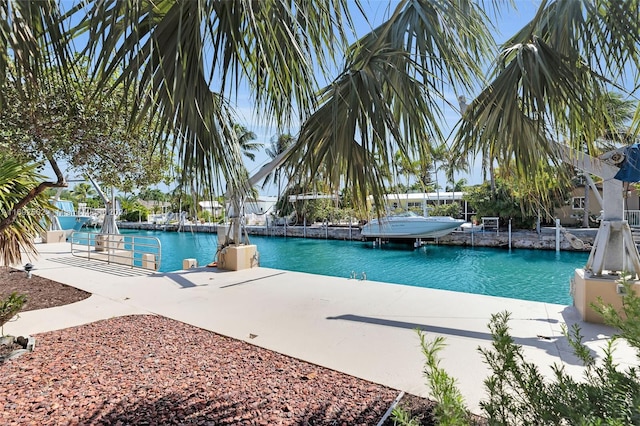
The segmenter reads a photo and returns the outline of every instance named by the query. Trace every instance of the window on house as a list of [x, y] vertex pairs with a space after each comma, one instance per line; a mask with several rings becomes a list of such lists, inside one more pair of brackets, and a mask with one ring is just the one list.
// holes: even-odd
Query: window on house
[[392, 208], [395, 209], [399, 208], [398, 207], [398, 203], [397, 202], [393, 202], [392, 204]]
[[572, 200], [572, 209], [575, 210], [584, 210], [585, 204], [585, 197], [573, 197]]
[[414, 207], [422, 207], [422, 203], [420, 202], [409, 202], [408, 205], [409, 208]]

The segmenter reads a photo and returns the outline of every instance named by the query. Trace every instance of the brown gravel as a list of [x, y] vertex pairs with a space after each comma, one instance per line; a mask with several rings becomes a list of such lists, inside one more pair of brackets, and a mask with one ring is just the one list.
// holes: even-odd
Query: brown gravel
[[41, 277], [34, 274], [29, 279], [24, 271], [4, 267], [0, 267], [0, 299], [6, 298], [13, 292], [26, 295], [27, 300], [21, 311], [35, 310], [64, 305], [83, 300], [91, 296], [88, 292]]
[[145, 315], [115, 318], [77, 327], [37, 335], [38, 346], [35, 351], [3, 364], [0, 379], [0, 424], [32, 424], [49, 425], [72, 424], [104, 424], [301, 425], [376, 425], [398, 393], [391, 389], [275, 353], [244, 342], [228, 338], [162, 317]]
[[[0, 425], [145, 425], [185, 424], [208, 425], [376, 425], [399, 392], [392, 389], [298, 360], [236, 340], [159, 316], [131, 316], [105, 320], [82, 326], [36, 335], [36, 350], [0, 365]], [[63, 305], [82, 300], [90, 296], [87, 292], [34, 275], [28, 280], [24, 272], [0, 268], [0, 299], [15, 291], [28, 296], [23, 311]], [[419, 426], [434, 425], [430, 414], [433, 402], [407, 393], [399, 403], [419, 418]], [[393, 426], [393, 421], [389, 418], [384, 426]]]

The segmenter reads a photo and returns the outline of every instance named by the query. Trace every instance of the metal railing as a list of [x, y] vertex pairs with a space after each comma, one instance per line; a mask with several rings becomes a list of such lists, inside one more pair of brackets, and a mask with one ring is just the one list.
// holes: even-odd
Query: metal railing
[[630, 227], [640, 227], [640, 210], [625, 210], [625, 219], [628, 223]]
[[91, 260], [97, 260], [122, 265], [158, 271], [161, 264], [161, 244], [159, 239], [155, 237], [119, 234], [105, 234], [82, 231], [73, 231], [69, 237], [71, 244], [71, 252], [73, 256], [82, 257]]

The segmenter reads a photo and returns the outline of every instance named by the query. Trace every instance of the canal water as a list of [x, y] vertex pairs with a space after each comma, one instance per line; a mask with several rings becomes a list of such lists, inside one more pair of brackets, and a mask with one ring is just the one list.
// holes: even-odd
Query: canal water
[[[571, 304], [570, 281], [575, 269], [585, 266], [589, 253], [563, 251], [559, 252], [542, 250], [481, 248], [427, 245], [415, 250], [401, 245], [390, 245], [383, 248], [373, 248], [372, 244], [356, 241], [347, 241], [253, 236], [250, 241], [258, 247], [261, 266], [272, 268], [348, 278], [364, 279], [383, 282], [537, 301], [564, 304]], [[217, 234], [201, 233], [121, 230], [123, 234], [147, 235], [159, 238], [162, 245], [162, 262], [160, 271], [174, 271], [182, 268], [182, 260], [186, 258], [196, 258], [201, 266], [213, 262], [217, 248]]]

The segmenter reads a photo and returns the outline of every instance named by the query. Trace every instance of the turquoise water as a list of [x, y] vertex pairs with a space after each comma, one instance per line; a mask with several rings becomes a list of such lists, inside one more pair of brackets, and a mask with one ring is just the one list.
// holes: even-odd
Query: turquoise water
[[[327, 240], [288, 238], [251, 237], [251, 243], [258, 246], [261, 266], [280, 269], [349, 278], [354, 271], [360, 279], [364, 271], [368, 280], [536, 301], [564, 304], [572, 304], [569, 292], [570, 282], [574, 269], [584, 267], [589, 253], [562, 252], [518, 249], [514, 250], [483, 248], [469, 248], [430, 245], [414, 250], [401, 246], [373, 248], [371, 243]], [[123, 234], [135, 233], [160, 238], [162, 246], [162, 259], [161, 272], [182, 269], [183, 258], [197, 258], [199, 266], [213, 261], [217, 247], [217, 234], [140, 231], [134, 232], [123, 230]]]

